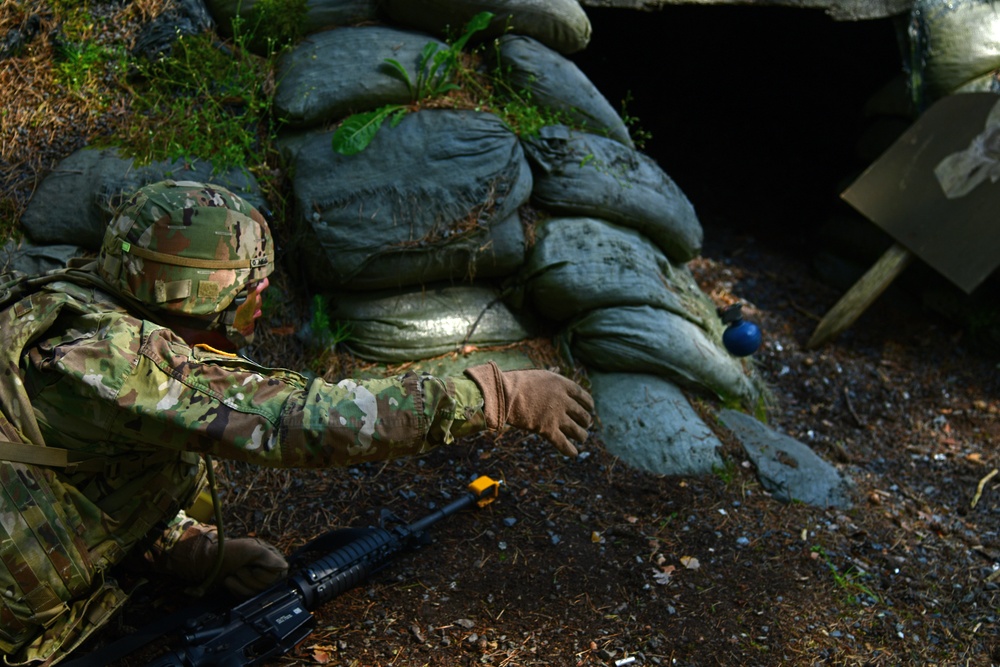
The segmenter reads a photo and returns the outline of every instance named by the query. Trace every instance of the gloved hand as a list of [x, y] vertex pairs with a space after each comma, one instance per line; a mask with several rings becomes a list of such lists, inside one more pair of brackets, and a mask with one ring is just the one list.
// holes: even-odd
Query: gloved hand
[[591, 414], [594, 407], [592, 396], [575, 382], [556, 373], [539, 369], [503, 371], [493, 362], [466, 369], [465, 373], [476, 383], [484, 397], [484, 411], [489, 428], [499, 430], [506, 424], [538, 433], [553, 443], [564, 455], [575, 456], [579, 452], [569, 438], [582, 442], [587, 438], [587, 428], [592, 424]]
[[[257, 538], [224, 539], [224, 552], [222, 565], [218, 577], [229, 592], [241, 597], [248, 597], [265, 589], [287, 575], [288, 565], [283, 554], [273, 546]], [[157, 570], [171, 574], [193, 583], [202, 583], [209, 575], [214, 565], [218, 549], [217, 527], [196, 523], [185, 530], [177, 544], [158, 558], [154, 565]]]

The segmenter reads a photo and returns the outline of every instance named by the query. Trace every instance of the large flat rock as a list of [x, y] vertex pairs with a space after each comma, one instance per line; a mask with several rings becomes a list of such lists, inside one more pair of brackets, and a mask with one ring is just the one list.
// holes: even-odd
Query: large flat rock
[[760, 482], [774, 497], [787, 502], [796, 501], [820, 507], [832, 507], [845, 508], [850, 506], [852, 481], [806, 446], [789, 436], [776, 431], [749, 415], [729, 409], [723, 409], [719, 414], [719, 418], [737, 437], [756, 468]]

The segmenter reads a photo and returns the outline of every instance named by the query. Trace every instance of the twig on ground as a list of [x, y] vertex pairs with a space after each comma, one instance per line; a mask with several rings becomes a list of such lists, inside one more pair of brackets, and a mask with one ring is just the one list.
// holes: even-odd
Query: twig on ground
[[980, 499], [985, 486], [1000, 470], [994, 468], [991, 472], [984, 476], [978, 483], [976, 492], [970, 504], [970, 508], [974, 509], [978, 503]]
[[823, 318], [815, 314], [801, 306], [800, 306], [794, 301], [790, 299], [789, 304], [793, 309], [809, 318], [814, 320], [818, 322]]
[[858, 427], [864, 428], [866, 424], [859, 416], [855, 410], [851, 401], [849, 389], [844, 386], [843, 392], [848, 409]]

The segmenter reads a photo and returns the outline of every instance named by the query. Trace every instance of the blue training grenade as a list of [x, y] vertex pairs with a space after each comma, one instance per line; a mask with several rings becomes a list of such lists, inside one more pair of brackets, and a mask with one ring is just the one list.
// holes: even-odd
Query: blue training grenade
[[718, 308], [717, 312], [723, 323], [727, 325], [722, 338], [725, 347], [733, 356], [742, 357], [751, 355], [759, 349], [762, 341], [761, 329], [754, 323], [744, 320], [742, 314], [742, 303], [736, 303], [724, 308]]

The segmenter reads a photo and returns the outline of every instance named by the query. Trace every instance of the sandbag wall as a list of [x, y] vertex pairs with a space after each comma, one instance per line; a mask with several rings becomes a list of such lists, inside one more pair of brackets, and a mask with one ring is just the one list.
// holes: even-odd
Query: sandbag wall
[[[729, 398], [753, 402], [758, 390], [743, 362], [728, 355], [720, 345], [721, 326], [711, 304], [683, 265], [701, 251], [702, 229], [690, 201], [653, 160], [635, 149], [624, 122], [586, 76], [565, 56], [587, 45], [591, 26], [576, 0], [559, 2], [390, 2], [376, 23], [320, 29], [309, 35], [279, 60], [274, 111], [287, 127], [280, 140], [292, 171], [299, 252], [312, 285], [330, 294], [334, 318], [351, 325], [350, 349], [365, 358], [390, 364], [426, 358], [462, 347], [516, 343], [544, 331], [560, 331], [576, 359], [598, 370], [652, 373]], [[397, 125], [385, 123], [365, 150], [346, 157], [330, 147], [336, 124], [349, 114], [412, 101], [410, 88], [384, 64], [390, 57], [407, 68], [416, 82], [422, 54], [429, 44], [444, 50], [446, 26], [461, 26], [478, 10], [496, 13], [494, 35], [513, 25], [487, 52], [488, 67], [500, 67], [539, 104], [565, 111], [576, 129], [554, 124], [529, 137], [519, 137], [495, 114], [475, 110], [425, 109], [405, 114]], [[541, 216], [537, 225], [521, 219], [526, 205]]]
[[[279, 59], [273, 109], [285, 125], [278, 142], [288, 161], [293, 193], [292, 248], [285, 248], [286, 268], [303, 271], [314, 291], [328, 295], [329, 318], [350, 325], [349, 348], [361, 358], [388, 363], [419, 361], [470, 347], [507, 346], [550, 335], [588, 369], [608, 449], [637, 465], [665, 474], [700, 474], [720, 464], [718, 442], [677, 386], [689, 387], [749, 406], [756, 404], [762, 389], [750, 365], [727, 354], [721, 344], [722, 323], [685, 264], [701, 250], [702, 229], [691, 202], [655, 161], [637, 150], [621, 117], [567, 55], [587, 47], [591, 26], [577, 0], [389, 0], [309, 0], [306, 22], [311, 33]], [[413, 97], [404, 80], [387, 72], [386, 58], [402, 63], [414, 81], [427, 45], [446, 49], [445, 35], [483, 10], [498, 16], [487, 31], [486, 67], [504, 69], [512, 85], [528, 89], [534, 103], [562, 111], [569, 125], [549, 125], [531, 136], [518, 136], [496, 115], [482, 110], [427, 108], [405, 114], [398, 124], [386, 123], [365, 150], [348, 157], [332, 150], [332, 133], [344, 117], [388, 104], [410, 105]], [[66, 158], [40, 185], [20, 222], [35, 247], [20, 256], [41, 269], [55, 268], [54, 244], [73, 238], [80, 246], [59, 246], [60, 257], [96, 250], [116, 203], [139, 186], [165, 178], [218, 182], [259, 205], [264, 203], [257, 183], [243, 169], [214, 174], [210, 162], [137, 165], [113, 149], [84, 148]], [[238, 11], [253, 12], [254, 0], [208, 0], [209, 10], [222, 34]]]

